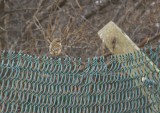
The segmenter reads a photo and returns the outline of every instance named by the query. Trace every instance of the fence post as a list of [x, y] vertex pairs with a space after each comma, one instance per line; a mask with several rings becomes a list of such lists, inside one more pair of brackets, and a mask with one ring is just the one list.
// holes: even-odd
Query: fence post
[[[118, 26], [111, 21], [112, 22], [110, 22], [101, 29], [98, 33], [98, 34], [103, 42], [112, 53], [112, 54], [116, 55], [120, 54], [129, 53], [135, 51], [140, 50], [136, 44], [121, 30]], [[142, 53], [146, 59], [149, 63], [149, 64], [151, 67], [151, 69], [155, 69], [158, 74], [160, 71], [152, 61], [150, 61], [150, 59], [143, 53]], [[156, 104], [153, 108], [150, 108], [153, 109], [157, 111], [160, 110], [158, 103], [157, 102], [157, 106]], [[150, 98], [148, 98], [149, 102], [153, 101], [152, 99], [154, 98], [155, 99], [153, 95], [152, 94]], [[145, 93], [149, 93], [145, 90], [143, 89], [141, 90], [144, 96], [145, 95], [147, 94]], [[140, 85], [143, 83], [136, 82], [136, 85]], [[156, 75], [154, 76], [158, 79], [159, 78], [158, 75]], [[149, 73], [151, 73], [149, 77], [152, 78], [151, 72]], [[150, 109], [149, 111], [151, 113]], [[139, 67], [142, 68], [144, 67]], [[133, 69], [132, 71], [134, 71]]]

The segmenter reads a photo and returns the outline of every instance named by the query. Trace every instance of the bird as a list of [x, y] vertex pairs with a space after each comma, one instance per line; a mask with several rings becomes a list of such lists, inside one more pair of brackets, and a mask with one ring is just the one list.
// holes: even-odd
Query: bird
[[50, 43], [49, 48], [49, 52], [51, 55], [55, 55], [56, 56], [60, 54], [62, 50], [61, 38], [56, 38], [51, 42]]

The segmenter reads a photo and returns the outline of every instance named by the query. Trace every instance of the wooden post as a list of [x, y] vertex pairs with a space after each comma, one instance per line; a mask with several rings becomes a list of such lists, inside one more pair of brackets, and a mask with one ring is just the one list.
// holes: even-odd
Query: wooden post
[[[118, 26], [111, 21], [112, 22], [110, 22], [101, 29], [98, 33], [98, 34], [107, 47], [112, 53], [112, 54], [117, 55], [119, 54], [130, 53], [134, 51], [140, 50], [136, 44], [121, 30]], [[141, 54], [145, 56], [143, 57], [146, 57], [146, 60], [149, 61], [149, 65], [150, 65], [152, 69], [156, 69], [157, 72], [160, 72], [160, 71], [152, 61], [150, 61], [150, 59], [143, 53]], [[160, 109], [158, 105], [157, 106], [153, 106], [155, 107], [151, 109], [154, 109], [158, 111]], [[143, 95], [144, 95], [149, 92], [147, 92], [142, 89], [141, 92], [142, 90]], [[143, 83], [136, 82], [136, 85], [139, 85]], [[152, 78], [152, 72], [149, 77]], [[157, 79], [158, 79], [158, 75], [155, 75]], [[151, 102], [152, 101], [149, 97], [149, 101]], [[152, 96], [151, 94], [151, 98], [155, 98]], [[140, 67], [141, 69], [144, 67]], [[133, 69], [132, 71], [134, 71]]]

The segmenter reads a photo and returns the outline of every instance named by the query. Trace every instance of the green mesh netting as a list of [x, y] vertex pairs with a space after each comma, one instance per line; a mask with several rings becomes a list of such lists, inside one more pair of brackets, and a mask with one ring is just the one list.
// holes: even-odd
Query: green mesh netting
[[[146, 50], [137, 51], [133, 53], [128, 53], [123, 55], [113, 56], [110, 57], [110, 64], [107, 66], [104, 60], [104, 57], [97, 58], [97, 57], [92, 58], [92, 60], [87, 59], [85, 69], [82, 70], [81, 62], [80, 58], [76, 59], [64, 58], [66, 59], [44, 57], [38, 58], [40, 57], [32, 56], [26, 54], [11, 52], [1, 51], [0, 68], [0, 112], [3, 113], [70, 113], [150, 113], [156, 113], [160, 112], [160, 81], [159, 72], [160, 46], [153, 51], [151, 47], [148, 55], [149, 59], [143, 54], [146, 54]], [[151, 63], [151, 59], [155, 63], [153, 64]]]

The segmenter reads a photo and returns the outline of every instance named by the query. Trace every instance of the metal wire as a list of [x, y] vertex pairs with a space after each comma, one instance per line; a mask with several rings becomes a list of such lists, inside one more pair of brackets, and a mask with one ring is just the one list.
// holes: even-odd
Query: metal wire
[[[146, 58], [147, 54], [145, 49], [131, 53], [128, 53], [123, 55], [111, 56], [110, 61], [111, 67], [109, 68], [105, 65], [104, 57], [99, 58], [95, 57], [91, 60], [88, 58], [85, 68], [82, 72], [81, 67], [81, 58], [75, 59], [65, 58], [62, 62], [60, 58], [51, 58], [44, 56], [40, 58], [35, 56], [31, 56], [26, 54], [11, 52], [2, 51], [0, 61], [0, 112], [3, 113], [71, 113], [136, 113], [149, 113], [147, 112], [158, 113], [160, 110], [160, 82], [159, 71], [157, 71], [158, 63], [160, 56], [160, 45], [154, 52], [151, 48], [149, 55], [150, 61]], [[151, 60], [157, 65], [153, 67], [150, 62]]]

